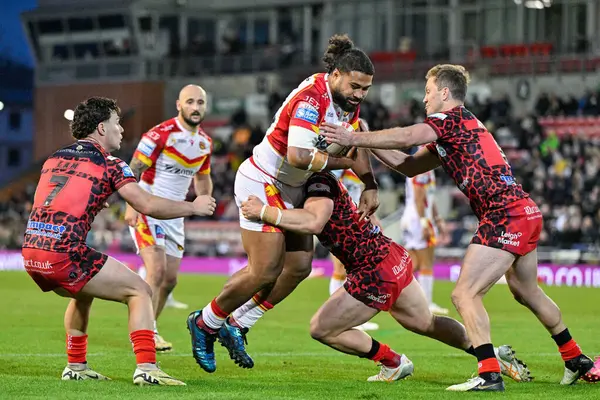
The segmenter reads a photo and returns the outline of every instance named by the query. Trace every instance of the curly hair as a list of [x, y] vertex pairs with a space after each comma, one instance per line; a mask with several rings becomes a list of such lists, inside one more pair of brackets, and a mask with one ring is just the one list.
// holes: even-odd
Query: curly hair
[[464, 101], [466, 97], [467, 89], [470, 79], [470, 75], [463, 65], [439, 64], [429, 70], [426, 75], [426, 79], [435, 78], [438, 89], [445, 87], [448, 87], [453, 98], [460, 101]]
[[116, 100], [102, 97], [91, 97], [83, 102], [79, 103], [74, 112], [73, 120], [70, 125], [72, 136], [76, 139], [82, 139], [93, 133], [97, 128], [98, 124], [109, 119], [113, 111], [120, 115], [120, 109], [117, 105]]
[[352, 71], [356, 71], [364, 73], [368, 75], [374, 75], [374, 66], [367, 54], [360, 49], [354, 46], [354, 44], [347, 34], [341, 35], [335, 34], [329, 40], [329, 45], [322, 59], [325, 64], [328, 74], [337, 69], [341, 72], [347, 73]]

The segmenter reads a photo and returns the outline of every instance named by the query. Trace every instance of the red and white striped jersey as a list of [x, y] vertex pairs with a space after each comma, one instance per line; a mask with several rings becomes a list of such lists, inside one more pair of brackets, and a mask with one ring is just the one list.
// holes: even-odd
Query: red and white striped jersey
[[351, 124], [356, 131], [358, 124], [359, 109], [352, 113], [345, 112], [333, 103], [328, 82], [328, 74], [320, 73], [311, 76], [303, 81], [296, 89], [291, 92], [277, 112], [262, 142], [253, 149], [253, 160], [257, 166], [270, 175], [285, 184], [296, 187], [304, 184], [312, 172], [296, 168], [290, 165], [287, 159], [287, 147], [313, 148], [322, 138], [319, 134], [320, 123], [327, 122], [339, 124], [345, 122]]
[[180, 124], [176, 116], [154, 127], [143, 135], [133, 156], [150, 167], [141, 175], [140, 185], [149, 192], [159, 196], [174, 200], [184, 200], [188, 192], [194, 174], [210, 174], [210, 159], [212, 148], [212, 140], [199, 126], [197, 132], [188, 131]]

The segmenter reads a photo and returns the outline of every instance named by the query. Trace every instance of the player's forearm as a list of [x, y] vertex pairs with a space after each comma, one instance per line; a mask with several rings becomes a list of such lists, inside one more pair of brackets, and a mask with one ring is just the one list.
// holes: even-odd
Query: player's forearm
[[213, 184], [212, 180], [209, 175], [207, 178], [199, 179], [195, 179], [194, 182], [194, 188], [196, 196], [207, 195], [212, 195], [213, 188]]
[[353, 159], [345, 157], [333, 157], [326, 153], [315, 148], [311, 149], [293, 147], [289, 147], [287, 155], [288, 161], [293, 167], [303, 170], [316, 172], [327, 171], [351, 168], [354, 162]]
[[365, 190], [373, 189], [377, 189], [378, 185], [375, 179], [369, 157], [368, 151], [364, 149], [359, 149], [358, 152], [357, 158], [352, 167], [353, 171], [365, 185]]
[[151, 217], [158, 219], [170, 219], [182, 217], [186, 217], [194, 215], [194, 210], [193, 203], [184, 201], [175, 201], [157, 196], [151, 195], [150, 196], [143, 210], [137, 210], [140, 212]]
[[355, 133], [352, 137], [352, 145], [358, 147], [376, 149], [402, 149], [415, 145], [414, 131], [410, 128], [404, 128], [396, 127], [394, 128], [363, 133]]
[[270, 206], [266, 206], [261, 213], [261, 220], [266, 223], [286, 230], [304, 234], [320, 234], [324, 227], [324, 224], [319, 223], [315, 215], [313, 215], [310, 211], [303, 209], [283, 210]]
[[327, 164], [323, 171], [331, 171], [335, 170], [348, 169], [353, 167], [355, 161], [349, 158], [345, 157], [337, 157], [329, 156]]
[[137, 180], [139, 181], [143, 172], [147, 170], [149, 166], [142, 162], [142, 161], [135, 157], [133, 157], [130, 163], [130, 168], [136, 179]]
[[416, 175], [411, 169], [409, 163], [412, 157], [409, 155], [398, 150], [393, 150], [371, 149], [371, 153], [377, 157], [380, 161], [390, 168], [405, 175], [405, 176], [412, 177]]

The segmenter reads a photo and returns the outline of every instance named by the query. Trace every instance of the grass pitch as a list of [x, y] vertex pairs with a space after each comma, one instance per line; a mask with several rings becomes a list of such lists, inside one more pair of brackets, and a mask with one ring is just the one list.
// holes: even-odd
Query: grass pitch
[[[408, 356], [415, 363], [415, 374], [408, 379], [392, 384], [366, 382], [366, 378], [379, 370], [373, 362], [338, 353], [309, 338], [309, 319], [327, 297], [328, 280], [321, 278], [307, 280], [285, 301], [267, 314], [250, 333], [248, 350], [257, 364], [250, 370], [239, 369], [227, 356], [225, 349], [216, 344], [217, 372], [208, 375], [196, 365], [190, 353], [190, 339], [184, 322], [190, 311], [166, 309], [159, 322], [160, 335], [174, 343], [174, 352], [158, 355], [163, 370], [188, 383], [186, 387], [136, 387], [131, 382], [135, 364], [127, 329], [127, 311], [124, 305], [98, 301], [93, 305], [88, 342], [88, 363], [96, 370], [112, 378], [111, 382], [62, 382], [59, 377], [65, 365], [63, 315], [67, 300], [50, 293], [43, 294], [25, 272], [1, 272], [0, 279], [3, 306], [0, 310], [0, 398], [113, 399], [143, 398], [148, 399], [328, 399], [448, 399], [490, 395], [474, 393], [451, 393], [443, 391], [447, 386], [465, 381], [476, 371], [476, 360], [463, 352], [406, 331], [384, 313], [374, 319], [382, 328], [372, 336]], [[486, 305], [490, 313], [494, 344], [511, 344], [533, 372], [535, 382], [518, 384], [507, 380], [505, 397], [519, 399], [600, 399], [600, 386], [581, 382], [574, 386], [563, 387], [558, 384], [563, 374], [563, 364], [550, 336], [528, 311], [513, 300], [506, 286], [498, 285], [486, 297]], [[586, 354], [592, 356], [600, 353], [600, 318], [596, 307], [600, 302], [600, 289], [550, 287], [545, 290], [561, 306], [566, 323]], [[219, 293], [225, 277], [182, 275], [175, 293], [177, 299], [199, 309]], [[451, 308], [449, 299], [452, 283], [437, 282], [435, 300], [441, 305]]]

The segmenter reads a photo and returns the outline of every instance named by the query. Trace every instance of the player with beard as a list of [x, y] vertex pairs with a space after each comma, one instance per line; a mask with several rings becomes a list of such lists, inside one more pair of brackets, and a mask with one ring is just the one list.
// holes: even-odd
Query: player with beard
[[[181, 200], [185, 199], [193, 178], [196, 196], [211, 195], [213, 186], [210, 174], [210, 161], [212, 140], [199, 126], [203, 120], [206, 112], [206, 92], [198, 85], [186, 85], [180, 92], [176, 104], [178, 113], [176, 117], [163, 122], [142, 135], [130, 165], [133, 172], [143, 188], [151, 193], [174, 200]], [[167, 298], [177, 284], [177, 276], [184, 250], [184, 219], [159, 220], [140, 214], [128, 205], [125, 216], [135, 243], [146, 269], [146, 281], [152, 289], [155, 318], [154, 328], [156, 351], [168, 351], [172, 349], [172, 344], [164, 340], [158, 333], [156, 321], [165, 305]]]
[[[358, 205], [363, 217], [371, 215], [378, 206], [377, 188], [366, 151], [356, 160], [343, 156], [333, 156], [327, 152], [318, 128], [324, 121], [358, 129], [359, 106], [373, 83], [374, 67], [368, 56], [354, 45], [347, 35], [335, 35], [329, 39], [329, 45], [323, 57], [328, 72], [315, 74], [306, 79], [289, 94], [278, 111], [262, 142], [253, 149], [253, 156], [243, 162], [237, 171], [234, 190], [237, 205], [254, 195], [270, 206], [275, 213], [300, 206], [303, 200], [303, 185], [314, 172], [352, 168], [365, 185]], [[192, 339], [192, 352], [198, 364], [208, 373], [216, 370], [214, 343], [218, 336], [227, 346], [232, 359], [243, 368], [251, 368], [255, 364], [245, 351], [244, 340], [244, 328], [290, 294], [300, 282], [310, 274], [313, 252], [313, 240], [311, 235], [288, 232], [260, 221], [251, 221], [240, 214], [241, 237], [248, 259], [248, 265], [234, 274], [226, 284], [220, 294], [202, 309], [191, 313], [187, 321]]]

